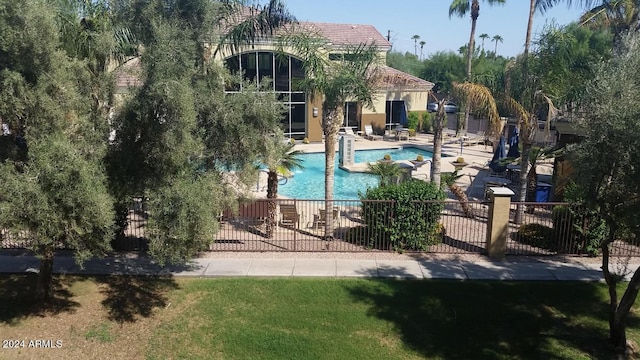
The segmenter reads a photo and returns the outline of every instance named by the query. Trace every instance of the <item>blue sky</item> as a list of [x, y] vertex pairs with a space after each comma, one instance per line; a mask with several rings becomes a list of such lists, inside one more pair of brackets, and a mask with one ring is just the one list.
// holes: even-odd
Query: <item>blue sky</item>
[[[424, 52], [425, 56], [437, 51], [457, 50], [468, 42], [471, 25], [470, 17], [461, 18], [448, 16], [448, 10], [451, 0], [324, 0], [318, 1], [306, 0], [285, 0], [288, 9], [300, 21], [358, 24], [369, 24], [375, 26], [378, 31], [385, 36], [390, 29], [394, 50], [414, 53], [414, 41], [410, 38], [417, 33], [425, 43]], [[515, 56], [523, 51], [528, 15], [529, 0], [508, 0], [504, 6], [490, 6], [481, 1], [480, 15], [477, 22], [476, 41], [479, 41], [478, 35], [485, 33], [492, 37], [499, 34], [504, 40], [498, 46], [498, 55]], [[575, 6], [569, 8], [564, 4], [560, 4], [544, 14], [536, 14], [534, 21], [534, 33], [543, 29], [547, 21], [562, 25], [576, 20], [585, 9]], [[485, 43], [485, 49], [493, 51], [495, 44], [488, 39]]]

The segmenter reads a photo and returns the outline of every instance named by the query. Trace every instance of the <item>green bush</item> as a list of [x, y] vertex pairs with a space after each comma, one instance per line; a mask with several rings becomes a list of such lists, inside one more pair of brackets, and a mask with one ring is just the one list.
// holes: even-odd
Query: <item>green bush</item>
[[565, 189], [564, 197], [566, 201], [575, 204], [570, 206], [558, 206], [554, 207], [552, 216], [554, 227], [554, 234], [564, 245], [559, 251], [565, 253], [572, 253], [587, 254], [593, 256], [597, 256], [600, 251], [600, 245], [607, 235], [608, 229], [604, 220], [599, 217], [597, 209], [588, 209], [578, 204], [584, 200], [584, 191], [571, 182]]
[[419, 113], [415, 112], [409, 112], [408, 117], [408, 121], [407, 128], [417, 130], [419, 127], [420, 117]]
[[[368, 189], [365, 194], [361, 195], [363, 219], [367, 227], [369, 239], [367, 245], [372, 246], [376, 244], [399, 251], [408, 250], [425, 250], [430, 246], [441, 242], [444, 232], [438, 222], [445, 204], [441, 202], [446, 197], [444, 192], [432, 183], [413, 179], [401, 184]], [[368, 201], [368, 200], [387, 200], [390, 202]], [[439, 201], [434, 203], [428, 202], [434, 200]]]
[[557, 242], [554, 235], [554, 230], [550, 227], [535, 223], [521, 225], [518, 231], [519, 242], [540, 248], [549, 250], [554, 252], [558, 250]]
[[422, 120], [422, 130], [426, 132], [432, 132], [433, 130], [433, 114], [428, 112], [425, 112], [421, 114]]

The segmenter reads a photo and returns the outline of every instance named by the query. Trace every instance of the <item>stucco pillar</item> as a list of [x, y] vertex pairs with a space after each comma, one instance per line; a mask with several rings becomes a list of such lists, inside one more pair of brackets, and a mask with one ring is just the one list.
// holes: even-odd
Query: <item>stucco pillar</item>
[[510, 210], [511, 196], [516, 195], [509, 188], [503, 187], [489, 187], [490, 200], [486, 240], [486, 247], [489, 257], [493, 259], [501, 259], [505, 257], [508, 233], [509, 215]]

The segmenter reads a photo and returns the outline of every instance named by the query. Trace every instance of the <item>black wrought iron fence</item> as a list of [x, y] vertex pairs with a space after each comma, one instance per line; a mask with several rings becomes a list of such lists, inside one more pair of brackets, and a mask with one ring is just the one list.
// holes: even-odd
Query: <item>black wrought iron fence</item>
[[[219, 217], [220, 227], [209, 249], [213, 251], [263, 252], [268, 251], [291, 252], [320, 252], [324, 251], [345, 252], [382, 252], [485, 253], [490, 203], [477, 201], [463, 203], [449, 199], [444, 201], [417, 201], [406, 203], [382, 200], [332, 200], [260, 199], [240, 204], [238, 208], [223, 210]], [[597, 244], [589, 243], [588, 228], [596, 219], [589, 215], [581, 205], [564, 203], [510, 203], [506, 255], [583, 255], [598, 254]], [[128, 222], [124, 235], [113, 241], [114, 250], [147, 250], [146, 227], [148, 216], [143, 199], [135, 198], [128, 214]], [[621, 234], [620, 238], [611, 247], [613, 256], [640, 256], [640, 242], [632, 235]], [[3, 230], [0, 234], [0, 248], [29, 248], [29, 241], [26, 233], [22, 236], [11, 235]], [[523, 207], [524, 215], [518, 224], [515, 218], [519, 206]]]

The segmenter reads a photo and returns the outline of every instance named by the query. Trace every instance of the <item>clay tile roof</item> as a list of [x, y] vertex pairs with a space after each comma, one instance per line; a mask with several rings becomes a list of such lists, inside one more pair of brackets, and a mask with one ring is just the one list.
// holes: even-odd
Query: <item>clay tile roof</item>
[[332, 45], [341, 46], [351, 45], [355, 46], [363, 44], [370, 45], [376, 45], [385, 48], [392, 48], [390, 43], [373, 25], [351, 24], [319, 23], [314, 22], [306, 22], [300, 24], [304, 27], [309, 27], [316, 30], [322, 36], [331, 42]]
[[380, 67], [380, 76], [379, 87], [382, 88], [396, 89], [429, 91], [433, 88], [434, 84], [428, 81], [403, 72], [399, 70], [386, 66]]

